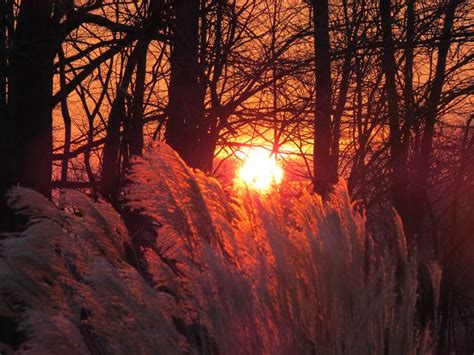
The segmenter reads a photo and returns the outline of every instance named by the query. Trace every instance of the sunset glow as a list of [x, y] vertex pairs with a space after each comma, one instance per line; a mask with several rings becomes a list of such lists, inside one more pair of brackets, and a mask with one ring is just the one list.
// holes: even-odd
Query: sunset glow
[[238, 172], [238, 179], [250, 188], [263, 192], [268, 191], [273, 185], [277, 185], [281, 183], [283, 175], [283, 170], [276, 160], [275, 155], [271, 155], [268, 150], [261, 148], [252, 148], [244, 157], [243, 163]]

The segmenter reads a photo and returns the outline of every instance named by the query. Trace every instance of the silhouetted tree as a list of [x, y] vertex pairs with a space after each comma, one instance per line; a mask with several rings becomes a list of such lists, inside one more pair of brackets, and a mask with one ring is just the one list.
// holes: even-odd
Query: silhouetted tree
[[33, 188], [47, 196], [51, 195], [52, 153], [52, 112], [51, 99], [53, 84], [53, 72], [54, 59], [58, 45], [58, 24], [59, 8], [54, 12], [54, 0], [23, 0], [20, 5], [15, 28], [11, 36], [11, 45], [9, 63], [8, 88], [8, 114], [14, 122], [15, 148], [15, 158], [8, 157], [16, 163], [15, 173], [10, 182]]
[[395, 207], [405, 221], [410, 218], [408, 194], [407, 145], [407, 136], [403, 137], [400, 126], [400, 118], [399, 114], [400, 104], [396, 84], [397, 65], [395, 59], [395, 46], [392, 33], [392, 25], [391, 4], [391, 0], [380, 0], [380, 20], [382, 31], [383, 44], [382, 65], [383, 71], [385, 78], [385, 92], [387, 104], [387, 112], [390, 131], [389, 143], [390, 147], [391, 181], [391, 192], [393, 203]]
[[[8, 43], [12, 28], [13, 14], [13, 1], [1, 1], [0, 4], [0, 166], [2, 167], [0, 170], [0, 198], [2, 198], [7, 188], [15, 182], [15, 167], [16, 163], [15, 154], [15, 143], [13, 119], [8, 113], [7, 100], [8, 57]], [[4, 205], [0, 202], [0, 206]]]
[[332, 122], [331, 118], [332, 110], [332, 93], [331, 64], [329, 30], [329, 12], [328, 0], [312, 0], [314, 28], [315, 71], [315, 87], [316, 95], [315, 99], [314, 124], [314, 190], [326, 198], [331, 190], [331, 186], [337, 182], [337, 163], [333, 164], [334, 155], [331, 151], [332, 143]]
[[189, 165], [195, 168], [204, 168], [200, 162], [199, 151], [200, 138], [199, 136], [200, 126], [204, 124], [204, 97], [207, 85], [203, 82], [202, 65], [199, 61], [200, 48], [199, 43], [200, 30], [199, 26], [202, 12], [203, 14], [205, 9], [201, 9], [201, 1], [193, 0], [173, 0], [174, 23], [172, 30], [172, 41], [170, 62], [171, 70], [171, 75], [169, 89], [168, 118], [165, 136], [167, 143], [174, 148]]
[[[134, 45], [126, 63], [123, 76], [117, 88], [115, 100], [113, 101], [107, 124], [106, 135], [104, 143], [101, 185], [102, 195], [111, 202], [115, 202], [117, 197], [120, 186], [124, 178], [124, 172], [127, 167], [124, 163], [125, 154], [119, 148], [130, 149], [131, 154], [140, 156], [143, 145], [143, 101], [144, 79], [146, 68], [146, 57], [150, 43], [157, 35], [163, 24], [161, 12], [164, 8], [163, 1], [159, 0], [150, 0], [146, 10], [147, 14], [140, 30], [140, 36]], [[126, 107], [126, 100], [128, 95], [128, 89], [132, 81], [132, 76], [136, 72], [136, 82], [133, 101], [133, 107], [128, 113]], [[122, 136], [121, 129], [122, 125], [127, 134], [125, 142], [121, 140]]]

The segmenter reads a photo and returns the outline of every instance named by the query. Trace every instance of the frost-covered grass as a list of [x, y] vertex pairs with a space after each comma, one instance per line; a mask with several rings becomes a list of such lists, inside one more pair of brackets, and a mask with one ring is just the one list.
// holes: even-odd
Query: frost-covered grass
[[[130, 177], [131, 184], [125, 192], [125, 203], [140, 214], [133, 219], [135, 225], [129, 234], [119, 215], [106, 203], [93, 203], [79, 193], [65, 190], [57, 207], [33, 191], [16, 188], [10, 191], [9, 202], [13, 210], [28, 220], [24, 232], [1, 236], [0, 242], [0, 325], [5, 328], [0, 339], [4, 348], [15, 348], [31, 353], [66, 353], [147, 354], [166, 353], [277, 354], [406, 354], [430, 351], [430, 333], [415, 328], [416, 264], [414, 253], [407, 250], [400, 222], [395, 215], [389, 217], [393, 222], [389, 245], [376, 245], [365, 228], [365, 216], [354, 211], [343, 182], [339, 184], [330, 203], [324, 203], [317, 197], [304, 192], [289, 200], [277, 193], [261, 196], [250, 191], [242, 191], [232, 198], [226, 195], [217, 181], [188, 168], [168, 146], [160, 145], [136, 162]], [[432, 265], [434, 285], [441, 272]]]

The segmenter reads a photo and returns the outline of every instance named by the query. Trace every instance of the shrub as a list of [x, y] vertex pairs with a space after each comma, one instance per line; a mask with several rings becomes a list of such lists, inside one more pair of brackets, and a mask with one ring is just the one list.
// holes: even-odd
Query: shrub
[[[366, 230], [364, 213], [355, 212], [343, 181], [338, 185], [330, 201], [325, 204], [316, 196], [300, 191], [298, 198], [285, 198], [276, 191], [264, 196], [251, 191], [241, 191], [232, 197], [227, 196], [217, 181], [187, 167], [167, 145], [160, 144], [135, 162], [128, 187], [124, 192], [125, 204], [140, 216], [129, 234], [119, 215], [105, 202], [94, 203], [79, 192], [63, 191], [56, 206], [31, 189], [15, 188], [8, 193], [8, 202], [15, 213], [26, 219], [25, 231], [2, 235], [0, 242], [0, 319], [5, 331], [1, 340], [5, 349], [34, 353], [81, 353], [148, 354], [163, 353], [288, 354], [292, 353], [343, 354], [409, 354], [430, 349], [429, 333], [415, 328], [416, 278], [416, 260], [413, 252], [408, 251], [399, 218], [393, 213], [392, 245], [377, 245]], [[440, 274], [439, 268], [432, 264], [434, 281]]]

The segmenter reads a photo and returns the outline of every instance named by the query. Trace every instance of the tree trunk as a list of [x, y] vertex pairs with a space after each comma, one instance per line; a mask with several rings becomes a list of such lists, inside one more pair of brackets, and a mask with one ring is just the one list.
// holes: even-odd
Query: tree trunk
[[332, 108], [331, 104], [332, 92], [330, 49], [329, 34], [329, 27], [328, 0], [313, 0], [314, 39], [315, 61], [315, 77], [316, 95], [314, 115], [314, 188], [316, 192], [326, 198], [331, 190], [332, 185], [337, 182], [337, 171], [334, 171], [334, 165], [331, 161], [331, 145], [333, 144], [331, 130], [331, 118]]
[[13, 14], [12, 2], [9, 0], [0, 0], [0, 168], [0, 232], [12, 230], [10, 224], [12, 220], [10, 215], [11, 211], [6, 205], [4, 195], [7, 189], [16, 182], [16, 169], [15, 161], [16, 143], [14, 137], [14, 126], [12, 118], [8, 115], [7, 102], [7, 76], [8, 70], [7, 66], [8, 62], [7, 43], [8, 36], [10, 35], [10, 25]]
[[128, 59], [125, 69], [124, 75], [117, 90], [117, 95], [113, 103], [109, 117], [103, 153], [103, 158], [101, 184], [101, 193], [111, 204], [116, 204], [119, 190], [123, 179], [124, 167], [120, 165], [121, 157], [120, 151], [121, 143], [121, 127], [126, 121], [126, 98], [129, 86], [131, 82], [134, 70], [137, 68], [136, 77], [136, 89], [134, 102], [135, 106], [132, 109], [132, 118], [130, 135], [127, 137], [129, 146], [132, 154], [140, 155], [143, 147], [143, 100], [144, 83], [146, 71], [146, 58], [149, 44], [155, 33], [162, 25], [160, 17], [161, 4], [161, 0], [150, 0], [149, 15], [142, 36], [137, 42], [133, 50]]
[[143, 126], [144, 102], [145, 82], [147, 61], [148, 45], [142, 47], [137, 54], [136, 73], [136, 77], [130, 120], [128, 125], [127, 142], [129, 153], [132, 156], [136, 155], [141, 156], [144, 147]]
[[184, 161], [192, 167], [204, 169], [200, 155], [200, 135], [203, 131], [204, 117], [204, 99], [201, 85], [199, 80], [201, 76], [199, 58], [199, 34], [200, 2], [196, 0], [174, 0], [175, 21], [172, 38], [171, 60], [171, 77], [169, 89], [168, 118], [165, 135], [166, 142], [175, 149]]
[[408, 237], [412, 237], [410, 215], [408, 193], [407, 194], [408, 183], [407, 160], [406, 152], [403, 148], [399, 114], [399, 98], [396, 86], [396, 72], [397, 68], [395, 60], [394, 45], [392, 34], [391, 0], [380, 0], [380, 8], [381, 22], [383, 41], [382, 68], [385, 78], [385, 87], [387, 106], [387, 110], [390, 132], [389, 140], [390, 148], [391, 180], [390, 182], [392, 199], [394, 206], [402, 218]]
[[[61, 99], [61, 112], [63, 117], [64, 129], [64, 143], [63, 158], [61, 164], [61, 183], [67, 183], [68, 179], [69, 155], [71, 147], [72, 121], [69, 110], [67, 96], [63, 96]], [[61, 90], [66, 86], [66, 80], [65, 65], [61, 65], [59, 69], [60, 83]], [[62, 48], [58, 51], [60, 61], [65, 62], [65, 57]]]
[[421, 141], [420, 151], [418, 155], [418, 160], [415, 165], [416, 167], [414, 181], [414, 210], [415, 229], [420, 229], [422, 218], [424, 217], [426, 209], [426, 191], [431, 164], [432, 150], [436, 120], [438, 115], [438, 108], [442, 92], [445, 76], [447, 56], [451, 42], [451, 32], [458, 0], [450, 0], [446, 7], [442, 33], [438, 46], [437, 57], [437, 61], [434, 78], [431, 84], [431, 89], [427, 101], [424, 119], [425, 126]]
[[136, 63], [135, 59], [138, 51], [142, 44], [139, 40], [138, 42], [130, 55], [126, 64], [123, 78], [117, 88], [116, 97], [112, 105], [107, 124], [106, 135], [104, 144], [101, 181], [101, 193], [107, 201], [113, 204], [117, 202], [118, 193], [120, 186], [120, 157], [121, 133], [121, 128], [126, 116], [125, 101], [128, 89]]
[[7, 89], [7, 38], [9, 18], [8, 14], [12, 10], [8, 10], [11, 6], [7, 0], [0, 0], [0, 117], [5, 117], [6, 113], [7, 95], [6, 97]]
[[7, 69], [8, 60], [7, 45], [8, 35], [10, 35], [9, 26], [12, 14], [12, 2], [5, 0], [0, 0], [0, 161], [0, 190], [0, 198], [2, 198], [4, 193], [7, 188], [16, 182], [15, 175], [14, 155], [16, 146], [14, 138], [14, 127], [12, 118], [8, 115], [7, 104]]
[[[36, 190], [49, 197], [51, 193], [52, 153], [52, 113], [51, 100], [53, 81], [53, 64], [57, 42], [54, 36], [54, 27], [52, 19], [53, 0], [23, 0], [20, 7], [15, 31], [12, 37], [12, 43], [9, 72], [9, 117], [14, 120], [16, 128], [16, 172], [10, 181]], [[6, 159], [13, 159], [12, 155]]]
[[405, 65], [403, 69], [404, 75], [404, 93], [405, 115], [405, 122], [403, 134], [404, 134], [404, 144], [407, 150], [409, 145], [408, 138], [411, 130], [415, 125], [416, 118], [414, 111], [414, 100], [413, 77], [414, 46], [415, 30], [414, 0], [407, 0], [407, 7], [406, 11], [407, 15], [406, 34], [405, 61]]

